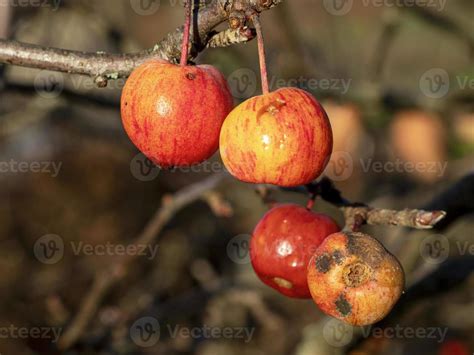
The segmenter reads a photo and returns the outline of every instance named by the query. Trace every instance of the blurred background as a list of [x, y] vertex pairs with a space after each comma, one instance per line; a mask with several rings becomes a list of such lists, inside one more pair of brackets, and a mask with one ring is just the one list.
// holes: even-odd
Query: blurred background
[[[111, 289], [78, 343], [66, 352], [57, 350], [57, 336], [66, 330], [97, 273], [121, 257], [114, 248], [108, 253], [106, 246], [128, 245], [141, 231], [161, 203], [163, 196], [224, 170], [218, 155], [194, 170], [163, 171], [149, 166], [127, 137], [120, 122], [119, 99], [124, 80], [111, 81], [106, 89], [95, 88], [91, 78], [0, 65], [0, 354], [237, 354], [241, 355], [280, 354], [310, 355], [363, 354], [472, 354], [474, 350], [474, 235], [472, 174], [461, 191], [440, 200], [436, 198], [473, 171], [474, 148], [474, 3], [470, 0], [408, 1], [338, 1], [292, 0], [262, 14], [266, 41], [271, 89], [294, 85], [314, 93], [329, 113], [335, 136], [334, 153], [326, 173], [349, 200], [392, 209], [454, 206], [455, 214], [435, 230], [417, 231], [388, 226], [364, 228], [399, 258], [406, 272], [407, 291], [393, 311], [382, 323], [367, 329], [349, 327], [324, 316], [311, 301], [287, 299], [259, 281], [248, 260], [248, 236], [268, 208], [252, 187], [229, 178], [217, 190], [232, 209], [218, 216], [201, 200], [180, 211], [157, 237], [157, 244], [131, 264], [124, 279]], [[0, 37], [49, 46], [87, 51], [132, 52], [149, 48], [183, 23], [182, 1], [94, 0], [0, 1]], [[236, 103], [260, 93], [256, 41], [248, 44], [204, 51], [195, 62], [215, 64], [227, 77]], [[343, 226], [340, 210], [318, 200], [314, 209], [331, 215]], [[306, 196], [287, 192], [276, 192], [276, 201], [306, 203]]]

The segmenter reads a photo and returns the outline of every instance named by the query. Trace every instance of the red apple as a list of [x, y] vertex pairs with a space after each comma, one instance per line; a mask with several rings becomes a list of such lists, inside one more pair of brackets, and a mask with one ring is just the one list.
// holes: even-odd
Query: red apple
[[323, 171], [329, 160], [332, 150], [332, 132], [329, 120], [323, 108], [313, 96], [304, 90], [293, 88], [284, 88], [273, 92], [251, 98], [234, 109], [227, 117], [222, 127], [220, 138], [220, 151], [223, 162], [232, 175], [245, 182], [274, 184], [281, 186], [295, 186], [309, 183], [318, 177]]
[[317, 249], [308, 266], [308, 285], [315, 302], [324, 313], [356, 326], [362, 326], [375, 323], [386, 316], [400, 297], [404, 286], [404, 275], [403, 270], [398, 260], [383, 247], [377, 240], [363, 233], [348, 233], [340, 232], [328, 236]]
[[124, 88], [121, 101], [121, 112], [123, 124], [128, 135], [137, 148], [152, 161], [161, 167], [188, 166], [202, 162], [212, 156], [218, 148], [220, 129], [227, 114], [231, 111], [233, 100], [223, 75], [216, 69], [210, 65], [196, 66], [180, 66], [157, 60], [153, 60], [145, 63], [133, 71]]
[[275, 207], [265, 214], [254, 230], [250, 244], [250, 254], [252, 265], [257, 275], [263, 282], [286, 296], [298, 298], [312, 298], [306, 280], [307, 265], [312, 255], [325, 237], [340, 230], [336, 223], [329, 217], [323, 214], [315, 213], [295, 204], [284, 204]]

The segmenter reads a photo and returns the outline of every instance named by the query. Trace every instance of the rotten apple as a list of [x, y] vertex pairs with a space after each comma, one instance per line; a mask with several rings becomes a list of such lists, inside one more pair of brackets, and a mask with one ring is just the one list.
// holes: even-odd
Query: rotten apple
[[366, 234], [340, 232], [328, 236], [317, 249], [308, 266], [307, 279], [312, 298], [322, 311], [331, 316], [355, 326], [363, 326], [375, 323], [387, 315], [400, 297], [404, 286], [404, 272], [398, 260], [384, 248], [380, 242]]

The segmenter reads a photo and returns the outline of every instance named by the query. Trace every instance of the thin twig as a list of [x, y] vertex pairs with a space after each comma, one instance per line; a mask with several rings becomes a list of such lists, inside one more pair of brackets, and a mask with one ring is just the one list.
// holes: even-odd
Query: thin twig
[[202, 200], [208, 204], [209, 207], [217, 217], [224, 217], [228, 218], [232, 216], [234, 212], [232, 207], [230, 203], [224, 199], [224, 197], [219, 192], [211, 190], [202, 195]]
[[363, 224], [376, 225], [389, 225], [406, 227], [418, 229], [430, 229], [447, 215], [445, 211], [427, 211], [414, 209], [396, 210], [383, 209], [367, 207], [343, 207], [342, 210], [345, 216], [347, 228], [353, 231], [358, 230]]
[[[124, 256], [118, 261], [107, 269], [97, 274], [91, 288], [80, 305], [77, 313], [69, 327], [59, 341], [58, 346], [61, 349], [66, 349], [70, 347], [80, 338], [87, 326], [94, 316], [107, 293], [117, 282], [124, 278], [128, 265], [137, 258], [137, 254]], [[214, 175], [202, 181], [184, 188], [175, 194], [164, 199], [162, 205], [155, 214], [139, 236], [130, 245], [148, 245], [152, 244], [164, 227], [178, 211], [197, 200], [207, 193], [215, 188], [225, 178], [225, 174]]]
[[[296, 187], [283, 189], [286, 191], [301, 193], [308, 195], [309, 199], [307, 206], [308, 210], [313, 207], [313, 201], [318, 197], [341, 209], [344, 215], [346, 224], [345, 229], [355, 231], [365, 224], [376, 225], [390, 225], [407, 227], [419, 229], [428, 229], [432, 228], [446, 216], [446, 212], [439, 210], [428, 211], [415, 209], [406, 209], [400, 211], [370, 207], [362, 203], [353, 203], [344, 198], [341, 193], [334, 185], [331, 180], [325, 177], [318, 182]], [[274, 187], [266, 187], [268, 190], [277, 188]], [[270, 198], [267, 191], [266, 199]]]

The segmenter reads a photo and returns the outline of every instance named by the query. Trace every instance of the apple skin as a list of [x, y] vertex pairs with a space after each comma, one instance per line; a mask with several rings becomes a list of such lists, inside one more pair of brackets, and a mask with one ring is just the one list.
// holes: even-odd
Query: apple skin
[[220, 138], [220, 151], [222, 159], [226, 167], [233, 176], [245, 182], [263, 184], [271, 184], [288, 187], [310, 183], [322, 173], [330, 158], [333, 144], [332, 129], [326, 113], [322, 107], [311, 94], [303, 90], [295, 88], [284, 88], [267, 94], [254, 97], [237, 106], [227, 117], [222, 127]]
[[308, 285], [313, 299], [322, 311], [349, 324], [356, 326], [363, 326], [373, 324], [384, 318], [391, 310], [403, 292], [404, 282], [404, 272], [398, 260], [384, 248], [380, 242], [366, 234], [340, 232], [328, 236], [318, 248], [308, 265]]
[[218, 148], [220, 129], [227, 114], [232, 110], [233, 100], [226, 82], [222, 74], [215, 68], [209, 65], [197, 66], [181, 66], [158, 60], [153, 60], [145, 63], [134, 70], [126, 83], [122, 93], [121, 104], [121, 111], [122, 121], [127, 134], [140, 151], [156, 164], [163, 168], [179, 166], [188, 166], [202, 162], [212, 156]]
[[337, 224], [328, 216], [310, 211], [301, 206], [293, 204], [282, 204], [273, 208], [264, 215], [254, 230], [250, 243], [250, 255], [253, 268], [260, 279], [266, 284], [286, 296], [296, 298], [311, 298], [306, 278], [307, 266], [311, 257], [325, 237], [340, 230]]

